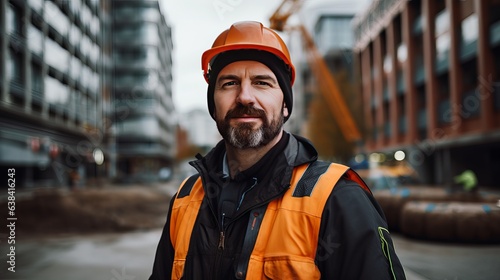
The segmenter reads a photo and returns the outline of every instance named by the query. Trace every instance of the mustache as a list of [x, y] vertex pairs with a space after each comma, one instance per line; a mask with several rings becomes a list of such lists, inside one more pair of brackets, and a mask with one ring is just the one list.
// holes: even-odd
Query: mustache
[[260, 109], [258, 109], [252, 106], [246, 106], [239, 104], [235, 108], [228, 111], [226, 115], [225, 119], [228, 120], [231, 118], [236, 118], [241, 117], [245, 115], [253, 116], [254, 117], [265, 118], [266, 116], [264, 111]]

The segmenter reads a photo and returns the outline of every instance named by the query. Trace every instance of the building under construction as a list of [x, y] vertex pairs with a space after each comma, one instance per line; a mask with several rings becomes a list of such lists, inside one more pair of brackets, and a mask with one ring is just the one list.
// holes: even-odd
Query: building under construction
[[411, 164], [419, 174], [424, 183], [451, 184], [454, 176], [465, 170], [475, 171], [480, 186], [500, 187], [495, 173], [500, 169], [500, 0], [465, 0], [461, 1], [447, 0], [376, 0], [363, 12], [354, 19], [355, 37], [355, 51], [359, 64], [364, 102], [364, 115], [367, 132], [365, 147], [368, 152], [378, 152], [391, 159], [396, 151], [403, 151], [406, 155], [405, 160]]

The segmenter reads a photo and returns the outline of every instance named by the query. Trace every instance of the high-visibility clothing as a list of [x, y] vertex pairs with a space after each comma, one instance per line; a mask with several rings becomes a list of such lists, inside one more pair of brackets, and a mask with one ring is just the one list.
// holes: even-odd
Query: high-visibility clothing
[[[236, 271], [236, 277], [242, 279], [245, 275], [247, 279], [263, 279], [264, 275], [273, 275], [281, 279], [320, 279], [320, 273], [315, 264], [316, 248], [323, 209], [325, 203], [336, 183], [344, 174], [369, 191], [369, 189], [361, 179], [351, 170], [347, 166], [331, 163], [322, 175], [310, 170], [317, 177], [317, 182], [312, 186], [307, 186], [302, 182], [312, 178], [302, 178], [308, 167], [314, 168], [315, 164], [305, 164], [295, 168], [290, 188], [282, 197], [269, 203], [264, 213], [250, 214], [249, 227], [246, 234], [252, 234], [253, 230], [258, 230], [257, 237], [249, 261], [247, 271]], [[170, 234], [175, 253], [172, 275], [172, 279], [181, 279], [184, 271], [184, 267], [191, 237], [191, 232], [201, 204], [205, 195], [200, 177], [192, 185], [184, 182], [182, 187], [191, 188], [188, 195], [175, 200], [173, 204], [170, 228]], [[260, 223], [259, 219], [263, 220], [259, 229], [255, 227], [255, 223]]]

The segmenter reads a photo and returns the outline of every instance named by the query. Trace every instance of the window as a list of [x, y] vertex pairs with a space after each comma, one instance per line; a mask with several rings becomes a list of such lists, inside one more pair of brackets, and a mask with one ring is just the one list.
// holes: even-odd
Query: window
[[16, 7], [12, 5], [7, 5], [6, 22], [6, 30], [8, 34], [17, 33], [21, 33], [22, 20], [22, 16], [20, 10]]
[[63, 48], [59, 44], [47, 37], [45, 40], [45, 50], [44, 57], [47, 64], [55, 68], [64, 73], [68, 72], [68, 67], [70, 54]]
[[130, 7], [126, 5], [124, 6], [118, 6], [114, 7], [113, 14], [113, 16], [117, 19], [129, 19], [135, 17], [140, 16], [143, 18], [148, 19], [148, 21], [157, 21], [160, 19], [160, 15], [158, 11], [156, 9], [148, 7]]
[[447, 73], [438, 77], [437, 82], [437, 103], [438, 101], [437, 110], [437, 118], [440, 124], [445, 124], [449, 123], [453, 121], [450, 100], [450, 81], [449, 74]]
[[42, 72], [39, 66], [37, 65], [32, 64], [31, 71], [31, 76], [32, 90], [38, 92], [42, 92], [43, 90], [43, 85]]
[[42, 72], [39, 66], [35, 65], [32, 64], [31, 70], [31, 74], [32, 94], [33, 100], [37, 102], [41, 102], [43, 98], [43, 81]]
[[92, 85], [91, 89], [95, 91], [95, 93], [99, 93], [100, 87], [100, 77], [97, 72], [92, 72]]
[[85, 24], [83, 25], [91, 27], [90, 26], [92, 19], [92, 14], [88, 6], [84, 4], [82, 5], [81, 6], [80, 13], [81, 21]]
[[48, 103], [53, 104], [57, 104], [62, 105], [67, 103], [69, 96], [68, 92], [68, 88], [64, 85], [58, 80], [50, 76], [46, 76], [45, 79], [45, 98]]
[[139, 48], [134, 48], [117, 50], [114, 54], [115, 54], [115, 58], [121, 60], [121, 59], [128, 60], [136, 60], [145, 59], [147, 56], [147, 52], [146, 48], [141, 47]]
[[436, 38], [436, 60], [446, 60], [448, 57], [448, 51], [450, 48], [450, 40], [449, 33], [445, 33]]
[[115, 81], [116, 85], [121, 85], [119, 86], [126, 85], [139, 85], [137, 86], [148, 84], [149, 80], [149, 76], [148, 73], [121, 73], [123, 74], [119, 74], [115, 75]]
[[478, 37], [478, 32], [479, 28], [478, 23], [478, 19], [476, 14], [471, 14], [471, 15], [464, 19], [461, 24], [461, 29], [462, 43], [464, 44], [468, 44], [476, 41]]
[[30, 24], [28, 28], [28, 35], [27, 42], [30, 50], [34, 53], [41, 56], [43, 51], [43, 35], [41, 31], [37, 28]]
[[73, 24], [70, 30], [69, 37], [69, 42], [75, 46], [78, 46], [80, 43], [82, 37], [82, 33], [78, 26], [74, 25]]
[[481, 107], [481, 100], [475, 90], [468, 90], [470, 91], [463, 92], [462, 99], [462, 107], [461, 116], [465, 119], [473, 118], [479, 116]]
[[92, 72], [88, 66], [84, 64], [81, 70], [80, 77], [80, 81], [83, 86], [87, 88], [88, 88], [91, 81], [91, 72]]
[[450, 40], [449, 27], [450, 15], [448, 11], [445, 9], [436, 15], [435, 22], [436, 49], [436, 62], [444, 61], [448, 59], [448, 52], [450, 48]]
[[159, 125], [156, 119], [152, 118], [148, 118], [144, 117], [145, 118], [141, 118], [133, 119], [135, 118], [130, 118], [118, 123], [118, 134], [128, 134], [146, 136], [157, 136], [159, 131]]
[[75, 80], [77, 80], [79, 79], [82, 67], [82, 63], [81, 62], [78, 58], [74, 57], [72, 57], [71, 61], [70, 74], [71, 78]]
[[10, 49], [9, 55], [7, 55], [7, 74], [6, 72], [7, 79], [10, 78], [10, 80], [18, 83], [22, 83], [22, 57], [19, 52]]
[[435, 32], [436, 36], [449, 31], [449, 25], [450, 17], [449, 12], [445, 9], [436, 15], [435, 24]]
[[84, 34], [81, 40], [80, 47], [81, 52], [87, 57], [91, 55], [92, 47], [92, 41], [85, 35]]
[[126, 39], [133, 38], [136, 40], [141, 39], [145, 40], [150, 43], [155, 42], [159, 43], [159, 37], [158, 32], [157, 25], [153, 23], [144, 23], [140, 25], [125, 25], [115, 29], [114, 34], [115, 38]]
[[91, 46], [90, 57], [93, 64], [97, 64], [100, 57], [100, 49], [98, 45], [94, 43], [92, 43]]
[[406, 45], [403, 43], [401, 43], [397, 48], [397, 56], [398, 62], [403, 63], [407, 60], [408, 54]]
[[100, 31], [100, 21], [98, 17], [94, 16], [92, 18], [91, 24], [90, 22], [91, 27], [90, 29], [92, 34], [96, 36], [98, 36]]
[[100, 0], [91, 0], [91, 5], [97, 8], [99, 8]]
[[82, 120], [87, 120], [86, 111], [87, 113], [87, 97], [81, 93], [79, 95], [79, 102], [76, 104], [78, 104], [81, 106], [77, 106], [78, 117]]
[[42, 10], [43, 5], [44, 1], [36, 0], [29, 0], [28, 2], [30, 7], [39, 12]]
[[317, 45], [322, 47], [321, 51], [326, 52], [330, 49], [349, 49], [353, 47], [354, 41], [354, 34], [352, 30], [351, 22], [352, 18], [345, 16], [333, 16], [331, 17], [325, 17], [321, 19], [318, 23], [316, 27], [316, 36]]
[[386, 75], [389, 75], [391, 73], [392, 69], [392, 59], [391, 55], [387, 54], [386, 54], [384, 58], [383, 65], [383, 69]]
[[69, 20], [56, 5], [56, 4], [50, 1], [45, 1], [44, 18], [52, 27], [58, 31], [61, 35], [66, 36], [68, 32], [70, 26], [70, 22]]

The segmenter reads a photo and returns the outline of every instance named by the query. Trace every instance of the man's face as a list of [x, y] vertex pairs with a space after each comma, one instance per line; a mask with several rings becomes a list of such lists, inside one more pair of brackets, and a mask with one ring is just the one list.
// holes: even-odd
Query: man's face
[[262, 63], [254, 61], [238, 61], [229, 64], [220, 71], [216, 81], [214, 94], [215, 110], [215, 118], [219, 132], [230, 145], [240, 149], [261, 147], [266, 145], [280, 134], [284, 121], [284, 117], [288, 115], [288, 111], [284, 104], [283, 93], [273, 72]]

